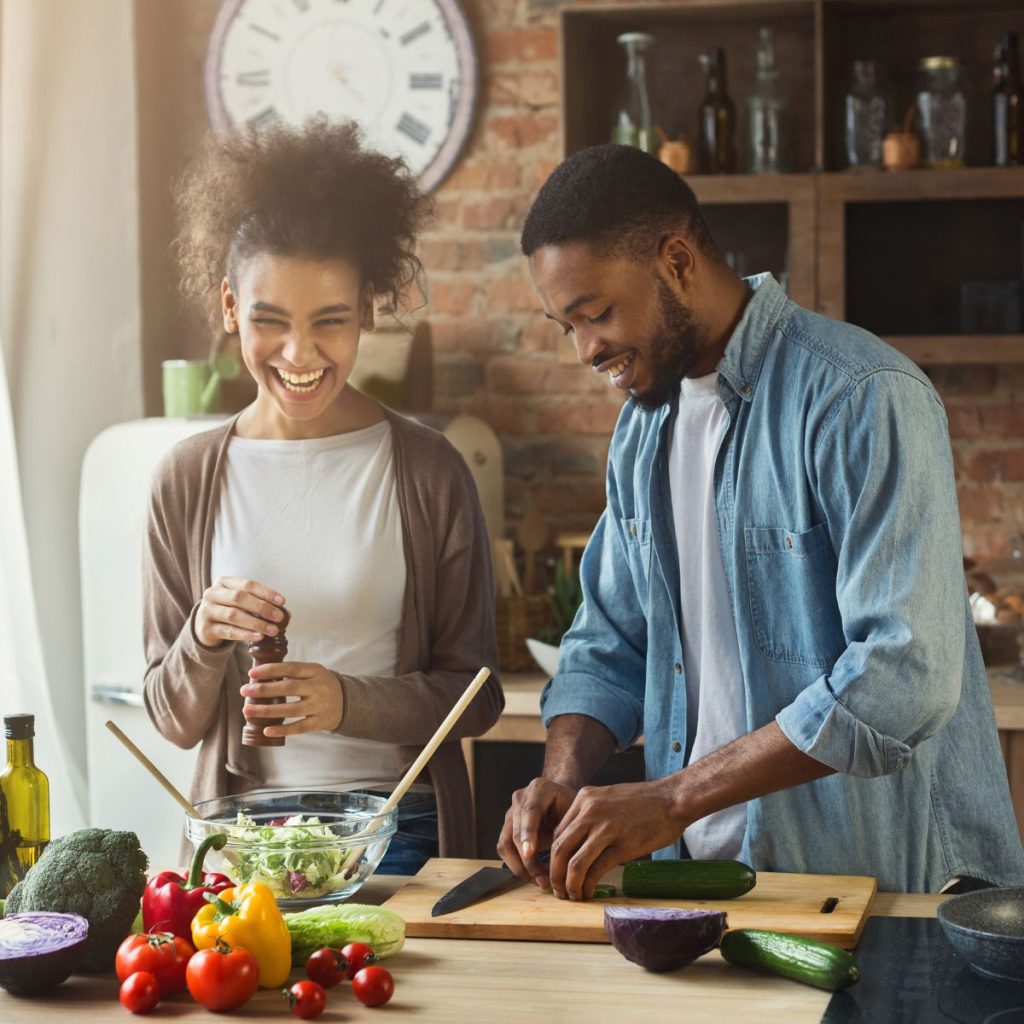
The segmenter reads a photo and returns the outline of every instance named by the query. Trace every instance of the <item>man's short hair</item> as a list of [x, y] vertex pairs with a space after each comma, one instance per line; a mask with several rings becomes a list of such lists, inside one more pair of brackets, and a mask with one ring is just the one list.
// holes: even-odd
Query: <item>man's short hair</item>
[[543, 184], [527, 215], [521, 236], [521, 249], [527, 257], [544, 246], [578, 242], [590, 243], [601, 258], [624, 257], [639, 260], [651, 258], [664, 235], [676, 230], [690, 239], [704, 255], [719, 262], [721, 258], [701, 215], [693, 192], [679, 175], [651, 155], [631, 146], [606, 144], [583, 149], [564, 160]]

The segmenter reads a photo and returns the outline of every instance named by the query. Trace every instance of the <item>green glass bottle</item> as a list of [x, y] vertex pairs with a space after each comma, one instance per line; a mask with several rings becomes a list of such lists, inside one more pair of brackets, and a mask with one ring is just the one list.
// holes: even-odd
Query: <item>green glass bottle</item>
[[0, 775], [0, 855], [3, 859], [0, 869], [0, 896], [6, 897], [9, 891], [38, 860], [50, 838], [49, 784], [46, 775], [34, 764], [34, 715], [17, 714], [4, 717], [7, 757], [7, 763]]

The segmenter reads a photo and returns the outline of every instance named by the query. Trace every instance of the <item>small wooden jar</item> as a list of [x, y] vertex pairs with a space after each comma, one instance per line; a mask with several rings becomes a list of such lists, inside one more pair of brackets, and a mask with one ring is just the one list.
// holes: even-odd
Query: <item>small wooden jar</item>
[[883, 165], [887, 170], [894, 171], [911, 169], [919, 164], [920, 154], [920, 143], [918, 138], [914, 133], [905, 131], [895, 131], [887, 133], [883, 141]]

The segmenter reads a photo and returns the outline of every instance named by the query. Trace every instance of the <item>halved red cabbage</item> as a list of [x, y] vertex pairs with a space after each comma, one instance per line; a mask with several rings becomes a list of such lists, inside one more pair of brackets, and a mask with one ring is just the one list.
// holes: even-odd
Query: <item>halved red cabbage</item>
[[13, 994], [26, 995], [48, 991], [63, 982], [82, 963], [89, 927], [87, 919], [77, 914], [46, 912], [24, 912], [0, 918], [0, 986]]
[[608, 906], [604, 912], [605, 928], [612, 944], [623, 956], [652, 972], [663, 972], [681, 968], [719, 945], [727, 926], [727, 916], [724, 912], [629, 906]]

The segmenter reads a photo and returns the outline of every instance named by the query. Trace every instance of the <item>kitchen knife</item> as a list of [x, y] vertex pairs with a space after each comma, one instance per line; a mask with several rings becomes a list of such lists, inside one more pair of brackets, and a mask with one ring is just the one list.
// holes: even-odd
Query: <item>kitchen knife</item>
[[[488, 896], [494, 895], [524, 883], [512, 873], [507, 866], [503, 865], [499, 868], [489, 866], [480, 869], [445, 893], [434, 905], [431, 911], [431, 917], [438, 917], [464, 908]], [[551, 851], [545, 851], [536, 858], [539, 863], [547, 864]]]

